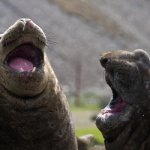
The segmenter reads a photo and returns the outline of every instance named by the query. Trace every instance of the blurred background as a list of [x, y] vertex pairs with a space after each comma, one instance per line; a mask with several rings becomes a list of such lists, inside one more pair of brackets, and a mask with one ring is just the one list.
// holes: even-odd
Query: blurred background
[[0, 32], [2, 33], [19, 18], [26, 17], [30, 18], [41, 27], [47, 35], [48, 41], [47, 53], [56, 74], [68, 98], [71, 107], [73, 119], [74, 121], [77, 135], [94, 134], [98, 143], [103, 143], [103, 139], [100, 133], [96, 128], [94, 120], [96, 115], [107, 103], [111, 96], [111, 92], [104, 80], [104, 72], [99, 63], [99, 54], [104, 51], [121, 49], [132, 50], [139, 48], [145, 49], [150, 54], [150, 0], [95, 0], [0, 0]]

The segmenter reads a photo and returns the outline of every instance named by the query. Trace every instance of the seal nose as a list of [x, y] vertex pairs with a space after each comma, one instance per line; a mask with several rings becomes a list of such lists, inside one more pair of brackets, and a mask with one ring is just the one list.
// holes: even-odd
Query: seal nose
[[33, 21], [31, 19], [27, 18], [22, 18], [21, 20], [20, 18], [20, 23], [21, 21], [24, 25], [24, 30], [32, 30], [33, 29], [35, 25]]
[[25, 24], [28, 22], [33, 21], [31, 19], [27, 18], [22, 18], [18, 20], [22, 22]]
[[101, 57], [100, 60], [101, 65], [105, 68], [108, 63], [109, 61], [110, 63], [110, 59], [106, 57]]

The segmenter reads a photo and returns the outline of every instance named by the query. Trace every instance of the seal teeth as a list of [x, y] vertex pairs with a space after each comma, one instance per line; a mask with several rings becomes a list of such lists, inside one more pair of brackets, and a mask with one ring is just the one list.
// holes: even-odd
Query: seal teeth
[[36, 69], [36, 67], [33, 67], [32, 71], [33, 73]]

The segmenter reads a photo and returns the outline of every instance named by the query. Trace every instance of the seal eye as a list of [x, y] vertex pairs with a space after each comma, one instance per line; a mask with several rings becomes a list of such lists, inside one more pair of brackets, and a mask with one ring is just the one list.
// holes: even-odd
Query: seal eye
[[42, 51], [34, 46], [35, 45], [29, 44], [23, 44], [19, 46], [9, 53], [6, 58], [5, 63], [10, 69], [20, 72], [29, 72], [33, 70], [35, 68], [40, 68], [42, 65], [43, 59], [43, 55]]

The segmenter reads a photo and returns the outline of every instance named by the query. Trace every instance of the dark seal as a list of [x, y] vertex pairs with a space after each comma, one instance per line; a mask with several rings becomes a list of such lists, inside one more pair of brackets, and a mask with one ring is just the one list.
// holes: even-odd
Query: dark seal
[[105, 73], [106, 81], [112, 90], [113, 95], [111, 100], [107, 106], [100, 112], [96, 120], [96, 124], [99, 129], [103, 134], [105, 141], [106, 149], [109, 150], [150, 150], [150, 58], [148, 54], [143, 50], [138, 49], [131, 52], [120, 50], [121, 51], [108, 52], [102, 55], [100, 59], [101, 64], [105, 69]]
[[61, 89], [58, 81], [48, 60], [45, 52], [46, 44], [46, 37], [44, 33], [40, 27], [35, 24], [32, 20], [28, 19], [20, 19], [13, 25], [9, 28], [1, 35], [0, 44], [0, 113], [0, 150], [77, 150], [76, 139], [75, 137], [67, 101], [66, 98]]

